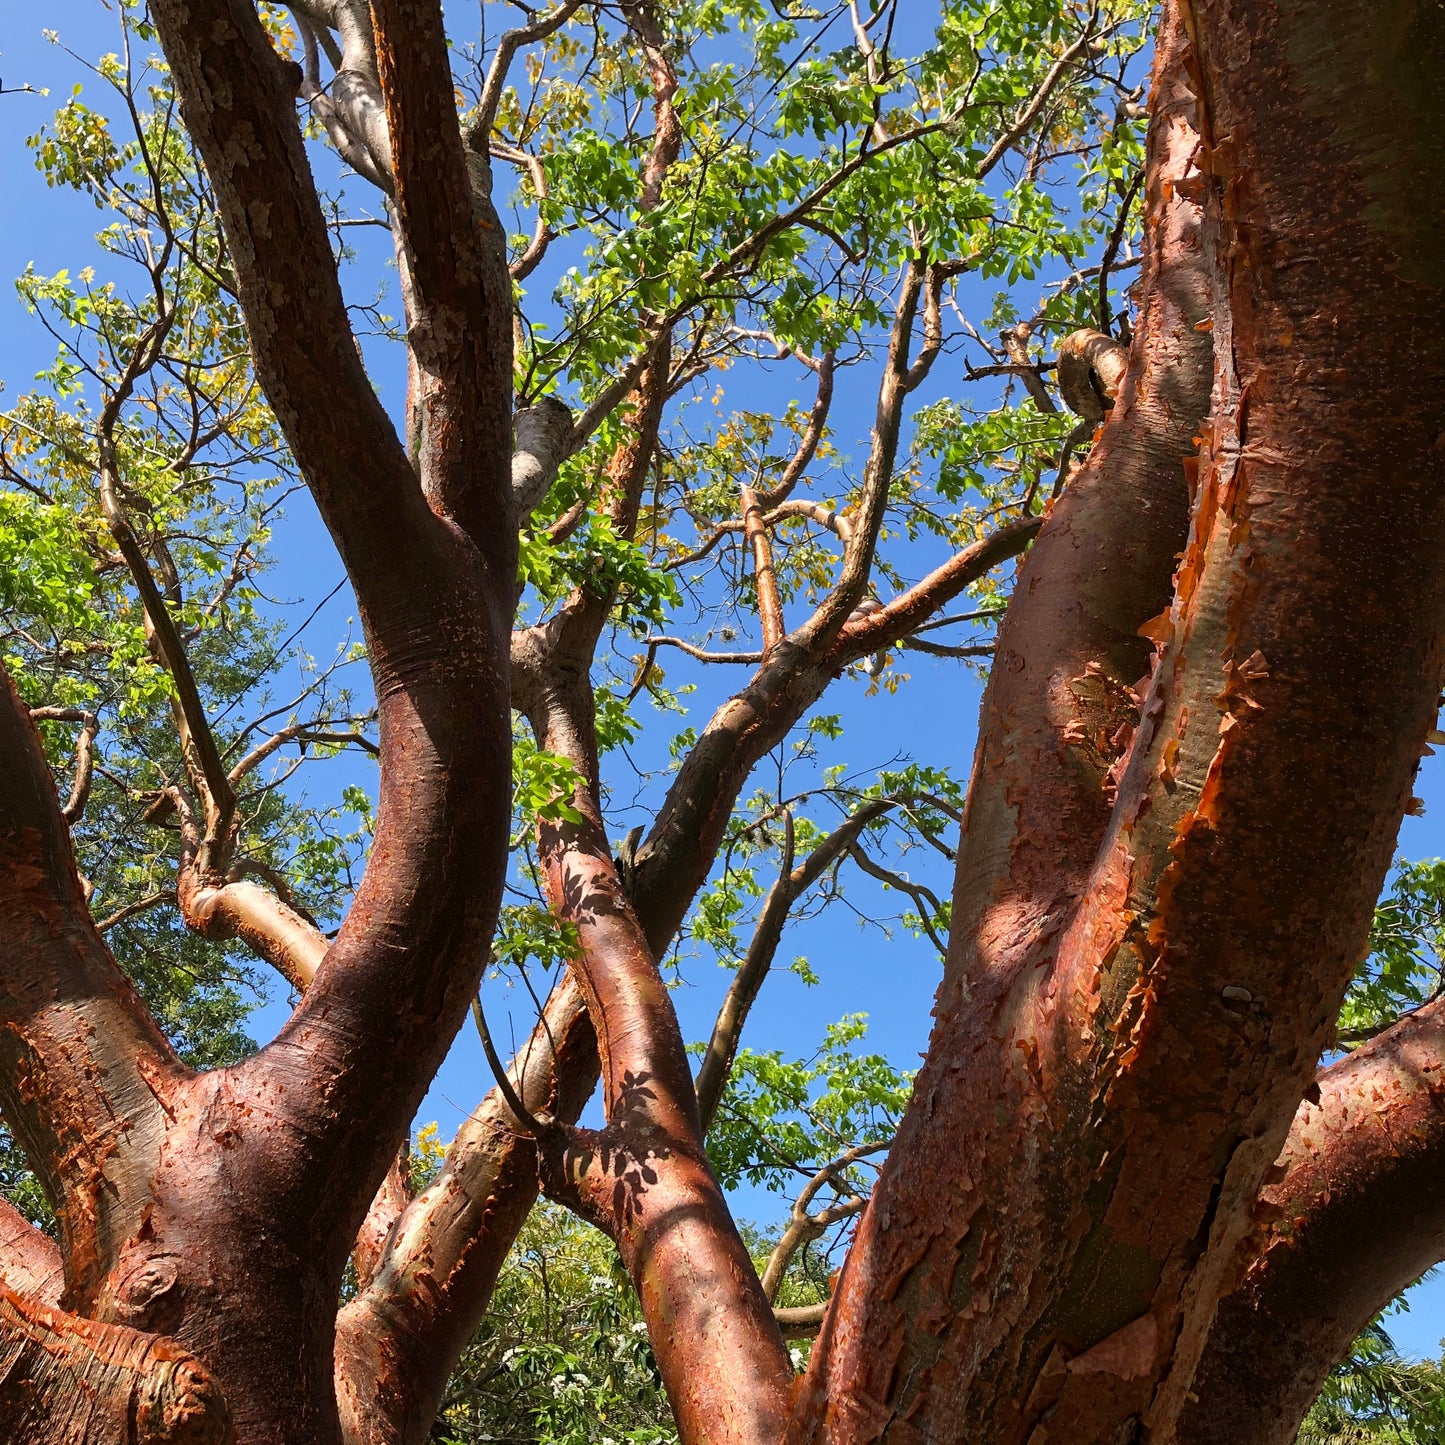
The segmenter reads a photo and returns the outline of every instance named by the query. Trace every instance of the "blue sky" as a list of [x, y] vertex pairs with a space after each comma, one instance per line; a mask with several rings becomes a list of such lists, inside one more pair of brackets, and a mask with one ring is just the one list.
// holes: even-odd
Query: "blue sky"
[[[8, 5], [0, 25], [0, 74], [5, 86], [49, 87], [51, 96], [0, 94], [0, 189], [8, 222], [0, 230], [0, 279], [18, 275], [32, 260], [40, 271], [75, 270], [95, 259], [91, 238], [102, 219], [91, 203], [73, 193], [47, 190], [23, 143], [85, 75], [75, 60], [41, 37], [46, 26], [86, 59], [117, 47], [116, 18], [96, 0], [57, 0], [43, 8]], [[781, 965], [769, 982], [745, 1041], [752, 1047], [805, 1055], [815, 1048], [825, 1026], [846, 1013], [867, 1012], [870, 1026], [868, 1046], [911, 1068], [925, 1045], [939, 964], [930, 946], [897, 929], [889, 936], [836, 907], [817, 920], [789, 928], [778, 964], [804, 953], [824, 983], [810, 989]], [[911, 681], [895, 696], [865, 697], [860, 678], [842, 677], [819, 708], [841, 714], [845, 731], [838, 760], [863, 776], [904, 756], [965, 772], [972, 752], [981, 684], [961, 663], [911, 654], [905, 665]], [[309, 504], [298, 498], [274, 539], [277, 565], [267, 584], [272, 596], [313, 601], [327, 594], [343, 575], [333, 547]], [[472, 1030], [461, 1033], [419, 1114], [449, 1137], [491, 1082]], [[9, 403], [54, 356], [50, 340], [7, 287], [0, 290], [0, 374]], [[1445, 852], [1445, 769], [1427, 759], [1417, 790], [1427, 803], [1424, 817], [1406, 819], [1399, 851], [1412, 859]], [[706, 960], [692, 960], [675, 995], [686, 1038], [705, 1038], [730, 975]], [[1389, 1322], [1398, 1344], [1409, 1353], [1434, 1355], [1445, 1328], [1445, 1283], [1419, 1286], [1412, 1311]], [[810, 380], [795, 366], [781, 366], [743, 381], [741, 371], [727, 375], [728, 403], [783, 406], [793, 396], [808, 400]], [[838, 447], [861, 462], [872, 414], [871, 371], [844, 381], [834, 413]], [[669, 683], [696, 681], [689, 721], [699, 727], [714, 705], [742, 680], [736, 670], [668, 665]], [[307, 636], [315, 653], [326, 656], [347, 628], [350, 601], [344, 592], [318, 615]], [[364, 256], [354, 275], [365, 291], [384, 264], [389, 246], [381, 232], [352, 233]], [[403, 380], [395, 357], [372, 347], [367, 354], [384, 400], [395, 409], [401, 401]], [[871, 882], [854, 877], [847, 894], [861, 914], [894, 912], [898, 905]], [[251, 1024], [256, 1038], [267, 1038], [287, 1016], [284, 988], [278, 985]], [[499, 1044], [510, 1036], [509, 994], [495, 983], [485, 998]], [[748, 1190], [735, 1201], [740, 1214], [765, 1221], [781, 1212], [777, 1198]], [[638, 785], [618, 758], [609, 775], [616, 803], [632, 796]], [[928, 399], [962, 388], [956, 361], [934, 374]], [[634, 753], [645, 767], [658, 767], [664, 761], [666, 727]], [[926, 880], [939, 892], [949, 888], [946, 870], [937, 859], [927, 866]], [[531, 1025], [525, 995], [514, 1019], [518, 1037]], [[619, 832], [634, 820], [618, 811]]]

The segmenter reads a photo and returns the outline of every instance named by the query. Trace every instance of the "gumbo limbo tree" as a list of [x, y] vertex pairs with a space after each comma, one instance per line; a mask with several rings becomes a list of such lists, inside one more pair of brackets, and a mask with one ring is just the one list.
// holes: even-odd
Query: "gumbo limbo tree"
[[[693, 1445], [1289, 1441], [1330, 1369], [1387, 1301], [1445, 1253], [1444, 1003], [1427, 999], [1405, 922], [1345, 1006], [1441, 695], [1445, 617], [1445, 7], [1421, 0], [1094, 0], [592, 3], [444, 18], [439, 0], [154, 0], [122, 11], [122, 42], [34, 141], [42, 170], [105, 208], [99, 266], [20, 282], [61, 343], [56, 363], [4, 416], [5, 700], [0, 729], [0, 1111], [39, 1186], [3, 1209], [0, 1420], [7, 1440], [386, 1444], [423, 1439], [539, 1193], [616, 1244], [681, 1440]], [[912, 1081], [857, 1053], [844, 1026], [810, 1072], [741, 1044], [788, 921], [871, 877], [908, 900], [901, 922], [946, 952], [926, 1059]], [[833, 765], [829, 689], [884, 708], [906, 661], [989, 673], [967, 789], [941, 757], [858, 778]], [[362, 635], [318, 665], [260, 588], [282, 502], [303, 485], [336, 545]], [[420, 1099], [471, 1010], [497, 1075], [429, 1182], [405, 1155]], [[664, 971], [701, 951], [736, 967], [712, 1036], [690, 1055]], [[805, 1182], [783, 1234], [755, 1259], [722, 1190], [745, 1173]], [[556, 983], [509, 1067], [486, 1026], [484, 972], [530, 982], [549, 964]], [[296, 1007], [271, 1043], [247, 1047], [238, 979], [265, 968], [289, 981]], [[701, 681], [718, 701], [623, 789], [627, 761]], [[808, 1243], [841, 1226], [850, 1239], [840, 1270], [799, 1305]], [[405, 401], [390, 415], [370, 376], [405, 354]], [[953, 860], [952, 900], [919, 879], [937, 855]], [[356, 783], [299, 787], [316, 759]]]

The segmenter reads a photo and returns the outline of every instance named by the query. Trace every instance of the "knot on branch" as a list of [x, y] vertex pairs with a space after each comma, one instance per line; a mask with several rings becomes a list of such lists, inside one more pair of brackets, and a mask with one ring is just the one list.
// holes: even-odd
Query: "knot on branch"
[[234, 1430], [229, 1410], [214, 1378], [194, 1356], [178, 1353], [176, 1357], [158, 1360], [141, 1393], [136, 1412], [136, 1445], [233, 1445]]

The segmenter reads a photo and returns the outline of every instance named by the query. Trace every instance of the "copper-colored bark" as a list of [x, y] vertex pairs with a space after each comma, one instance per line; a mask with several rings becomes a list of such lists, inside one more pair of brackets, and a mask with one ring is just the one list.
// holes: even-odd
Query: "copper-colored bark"
[[[999, 1189], [1013, 1162], [1030, 1158], [1030, 1118], [1039, 1113], [1032, 1034], [1019, 994], [1046, 966], [1062, 925], [1082, 894], [1109, 818], [1108, 770], [1129, 739], [1139, 708], [1126, 689], [1145, 678], [1150, 655], [1138, 627], [1167, 605], [1175, 557], [1186, 536], [1186, 458], [1209, 397], [1209, 282], [1201, 246], [1201, 207], [1181, 191], [1197, 142], [1177, 15], [1169, 17], [1160, 38], [1150, 136], [1148, 297], [1119, 401], [1082, 476], [1057, 502], [1023, 568], [997, 644], [959, 851], [949, 961], [935, 1011], [938, 1020], [915, 1097], [840, 1284], [832, 1318], [814, 1354], [793, 1436], [798, 1439], [861, 1440], [921, 1411], [914, 1428], [927, 1433], [930, 1418], [959, 1418], [969, 1380], [988, 1344], [968, 1338], [970, 1330], [1012, 1340], [1029, 1266], [1009, 1258], [1014, 1232], [1031, 1260], [1045, 1251], [1039, 1201]], [[984, 1307], [1011, 1264], [1018, 1301], [1008, 1313]]]
[[[1047, 767], [1046, 709], [1000, 712], [1018, 636], [1049, 615], [1051, 580], [1023, 578], [1001, 640], [960, 860], [954, 947], [930, 1053], [902, 1132], [861, 1228], [813, 1366], [796, 1439], [912, 1439], [950, 1432], [1004, 1441], [1113, 1441], [1132, 1431], [1166, 1439], [1183, 1402], [1218, 1297], [1230, 1282], [1256, 1193], [1281, 1144], [1365, 935], [1440, 686], [1445, 480], [1439, 461], [1445, 340], [1437, 326], [1440, 270], [1384, 159], [1398, 143], [1438, 168], [1440, 91], [1415, 90], [1404, 109], [1369, 88], [1438, 46], [1438, 21], [1414, 7], [1298, 6], [1188, 6], [1193, 46], [1165, 20], [1155, 103], [1150, 235], [1164, 240], [1147, 294], [1165, 300], [1182, 256], [1161, 231], [1162, 130], [1202, 86], [1199, 162], [1171, 175], [1176, 205], [1207, 195], [1218, 212], [1208, 266], [1214, 282], [1215, 407], [1171, 616], [1146, 628], [1164, 644], [1097, 861], [1077, 849], [1090, 830], [1081, 792]], [[1158, 338], [1147, 314], [1116, 420], [1158, 393], [1138, 364]], [[1062, 696], [1054, 717], [1083, 749], [1093, 728]], [[1415, 379], [1408, 393], [1361, 383], [1395, 366]], [[1327, 125], [1322, 107], [1344, 86], [1349, 124]], [[1090, 466], [1111, 465], [1107, 433]], [[1031, 657], [1020, 676], [1049, 677]]]
[[[437, 1179], [404, 1209], [384, 1247], [370, 1283], [338, 1316], [336, 1385], [347, 1445], [418, 1445], [427, 1438], [452, 1367], [481, 1320], [506, 1253], [538, 1197], [536, 1145], [513, 1118], [499, 1090], [493, 1089], [460, 1127]], [[569, 976], [549, 999], [544, 1017], [513, 1068], [513, 1084], [528, 1110], [575, 1123], [597, 1078], [596, 1042], [574, 981]]]
[[1180, 1445], [1289, 1445], [1334, 1362], [1343, 1357], [1364, 1324], [1445, 1254], [1445, 1006], [1437, 1000], [1320, 1074], [1318, 1100], [1301, 1104], [1278, 1165], [1285, 1177], [1264, 1191], [1259, 1209], [1257, 1254], [1240, 1288], [1221, 1301], [1178, 1433]]
[[64, 1235], [68, 1293], [75, 1303], [90, 1300], [124, 1239], [136, 1225], [147, 1196], [147, 1176], [155, 1164], [164, 1117], [156, 1096], [186, 1074], [94, 928], [76, 876], [67, 830], [35, 726], [7, 674], [0, 697], [0, 966], [0, 1097], [7, 1123], [21, 1142], [58, 1211]]
[[[765, 586], [766, 660], [690, 752], [625, 887], [603, 828], [589, 665], [615, 598], [585, 587], [515, 643], [519, 686], [509, 685], [517, 525], [509, 476], [511, 287], [457, 123], [439, 6], [381, 0], [370, 6], [414, 366], [415, 456], [396, 437], [359, 362], [294, 114], [292, 68], [277, 60], [249, 0], [153, 0], [152, 12], [221, 207], [259, 375], [355, 586], [379, 703], [382, 779], [378, 830], [364, 882], [334, 944], [187, 852], [178, 898], [190, 927], [246, 940], [309, 986], [279, 1038], [244, 1065], [195, 1078], [179, 1066], [90, 924], [44, 753], [11, 688], [0, 714], [0, 1103], [58, 1208], [65, 1234], [65, 1294], [48, 1244], [0, 1209], [0, 1420], [13, 1439], [225, 1442], [233, 1416], [242, 1445], [418, 1443], [544, 1172], [550, 1188], [614, 1236], [636, 1284], [684, 1442], [974, 1439], [1033, 1445], [1170, 1438], [1193, 1382], [1218, 1408], [1183, 1417], [1186, 1441], [1283, 1442], [1326, 1366], [1372, 1309], [1442, 1249], [1437, 1005], [1323, 1074], [1320, 1104], [1295, 1111], [1356, 958], [1438, 695], [1445, 630], [1445, 270], [1420, 190], [1445, 190], [1445, 11], [1400, 0], [1170, 0], [1159, 41], [1149, 151], [1144, 303], [1128, 370], [1087, 465], [1045, 520], [1013, 523], [855, 623], [892, 477], [903, 403], [939, 353], [941, 271], [921, 253], [905, 264], [864, 485], [836, 587], [792, 636]], [[656, 961], [707, 873], [748, 773], [849, 661], [887, 645], [1038, 534], [999, 639], [960, 847], [950, 955], [929, 1056], [794, 1407], [779, 1329], [704, 1155], [688, 1062]], [[362, 1223], [477, 985], [505, 876], [511, 703], [579, 773], [578, 822], [544, 820], [537, 843], [548, 895], [582, 947], [536, 1051], [513, 1075], [531, 1120], [488, 1098], [430, 1191]], [[660, 321], [652, 347], [615, 386], [635, 389], [630, 434], [614, 452], [602, 499], [619, 534], [632, 536], [671, 380], [671, 333]], [[655, 136], [638, 181], [644, 209], [659, 203], [682, 143], [671, 60], [653, 7], [624, 5], [653, 85]], [[714, 1050], [709, 1105], [785, 910], [779, 902]], [[1078, 39], [983, 168], [1016, 142], [1085, 42]], [[783, 489], [807, 466], [826, 414], [832, 359], [820, 363], [819, 405]], [[569, 1130], [597, 1071], [595, 1024], [608, 1126]], [[365, 1289], [337, 1323], [337, 1288], [355, 1246]], [[747, 531], [765, 573], [768, 519], [748, 494]], [[1282, 1142], [1285, 1178], [1256, 1201]]]
[[235, 1445], [232, 1421], [217, 1382], [198, 1359], [165, 1338], [76, 1317], [0, 1286], [0, 1430], [8, 1445], [214, 1445]]

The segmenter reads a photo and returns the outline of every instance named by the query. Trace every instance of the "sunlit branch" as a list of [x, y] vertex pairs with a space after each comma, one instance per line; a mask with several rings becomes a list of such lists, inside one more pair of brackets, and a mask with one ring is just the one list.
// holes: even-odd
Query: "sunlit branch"
[[48, 706], [30, 709], [31, 721], [61, 721], [82, 724], [75, 750], [75, 771], [68, 800], [60, 811], [66, 822], [73, 825], [82, 816], [89, 795], [94, 769], [94, 743], [99, 730], [99, 721], [94, 713], [80, 708]]
[[550, 243], [557, 236], [544, 219], [543, 206], [549, 196], [545, 167], [539, 157], [492, 139], [489, 144], [491, 155], [526, 169], [531, 180], [538, 207], [538, 213], [532, 238], [522, 255], [508, 266], [513, 281], [520, 281], [530, 275], [543, 258]]
[[816, 371], [818, 378], [817, 396], [804, 431], [776, 486], [768, 489], [759, 489], [758, 500], [764, 509], [773, 509], [786, 499], [811, 464], [821, 440], [833, 397], [836, 350], [830, 349], [815, 361], [800, 355], [799, 359]]
[[750, 487], [742, 487], [741, 492], [744, 530], [753, 552], [755, 585], [763, 642], [764, 658], [784, 634], [783, 615], [769, 536], [757, 495]]

